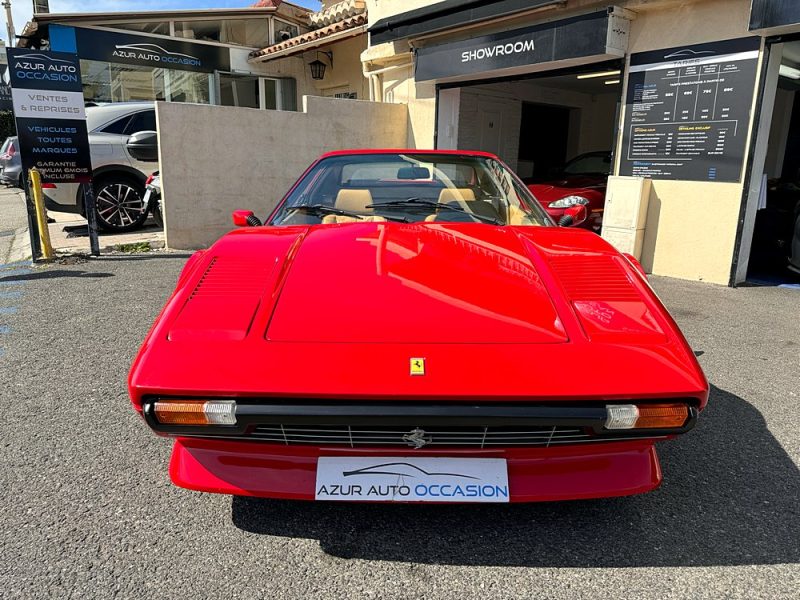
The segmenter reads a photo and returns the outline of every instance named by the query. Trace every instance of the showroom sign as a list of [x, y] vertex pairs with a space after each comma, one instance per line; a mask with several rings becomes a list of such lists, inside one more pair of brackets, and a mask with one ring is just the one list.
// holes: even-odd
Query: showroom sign
[[13, 104], [23, 170], [27, 171], [35, 166], [39, 171], [44, 183], [90, 182], [92, 172], [79, 63], [77, 56], [66, 53], [12, 48], [7, 50]]
[[230, 49], [213, 45], [193, 43], [189, 41], [118, 33], [94, 29], [78, 28], [70, 28], [74, 30], [76, 51], [80, 58], [105, 62], [130, 64], [148, 67], [183, 70], [212, 73], [217, 70], [230, 71]]
[[623, 56], [627, 41], [628, 21], [604, 11], [557, 21], [418, 49], [415, 58], [415, 77], [416, 81], [438, 80], [479, 74], [483, 77], [503, 75], [505, 70], [590, 56]]
[[673, 179], [697, 181], [738, 182], [741, 178], [756, 82], [757, 66], [761, 41], [758, 36], [640, 53], [631, 55], [628, 80], [622, 150], [619, 174], [660, 179]]

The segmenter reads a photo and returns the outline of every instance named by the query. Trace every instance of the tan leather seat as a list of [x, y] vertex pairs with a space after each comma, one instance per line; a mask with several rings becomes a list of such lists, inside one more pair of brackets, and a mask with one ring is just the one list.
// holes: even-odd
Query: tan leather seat
[[385, 217], [377, 215], [366, 216], [362, 218], [358, 218], [342, 215], [328, 214], [323, 217], [322, 224], [335, 224], [359, 222], [388, 222]]
[[475, 201], [476, 199], [473, 189], [467, 188], [445, 188], [441, 190], [438, 201], [441, 203], [458, 202], [466, 202]]
[[340, 189], [338, 193], [334, 204], [335, 208], [360, 213], [372, 213], [373, 209], [365, 207], [373, 203], [371, 192], [367, 189]]

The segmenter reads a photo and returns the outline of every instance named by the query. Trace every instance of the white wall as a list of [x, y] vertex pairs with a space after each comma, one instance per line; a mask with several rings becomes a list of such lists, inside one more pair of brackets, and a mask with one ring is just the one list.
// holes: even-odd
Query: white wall
[[522, 103], [519, 99], [503, 94], [499, 94], [476, 88], [462, 88], [458, 129], [458, 148], [464, 150], [480, 150], [495, 153], [509, 165], [515, 171], [518, 161]]
[[231, 212], [236, 209], [250, 209], [264, 219], [299, 176], [319, 155], [327, 151], [351, 148], [405, 147], [407, 139], [407, 106], [307, 96], [303, 98], [304, 112], [289, 112], [178, 103], [156, 103], [160, 145], [160, 165], [167, 247], [179, 249], [194, 249], [206, 247], [232, 228]]
[[568, 139], [568, 158], [590, 151], [607, 151], [612, 149], [614, 138], [614, 122], [619, 92], [595, 95], [528, 82], [505, 83], [461, 88], [461, 100], [458, 127], [458, 148], [465, 149], [496, 151], [483, 145], [481, 138], [481, 126], [487, 111], [498, 111], [502, 113], [501, 127], [504, 142], [497, 152], [513, 169], [517, 168], [522, 107], [523, 102], [556, 105], [574, 109], [570, 119], [570, 129], [567, 133]]

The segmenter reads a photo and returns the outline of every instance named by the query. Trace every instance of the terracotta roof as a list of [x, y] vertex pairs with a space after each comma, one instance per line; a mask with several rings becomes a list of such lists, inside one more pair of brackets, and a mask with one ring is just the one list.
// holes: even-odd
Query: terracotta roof
[[367, 22], [367, 13], [361, 13], [321, 28], [300, 35], [257, 51], [251, 52], [250, 57], [251, 59], [270, 55], [285, 51], [297, 46], [301, 46], [313, 42], [325, 41], [324, 39], [361, 26], [366, 26]]
[[366, 4], [365, 0], [342, 0], [325, 9], [316, 12], [309, 15], [309, 20], [312, 27], [317, 28], [333, 24], [366, 11]]

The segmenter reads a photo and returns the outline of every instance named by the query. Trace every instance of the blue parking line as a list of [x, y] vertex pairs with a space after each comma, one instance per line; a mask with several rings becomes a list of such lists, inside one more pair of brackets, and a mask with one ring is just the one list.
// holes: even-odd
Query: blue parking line
[[11, 263], [0, 264], [0, 269], [15, 267], [27, 266], [31, 266], [32, 262], [29, 260], [24, 260], [20, 261], [16, 261]]
[[5, 270], [0, 269], [0, 278], [3, 278], [11, 276], [26, 275], [32, 273], [32, 269], [22, 268], [13, 268]]
[[[30, 260], [26, 260], [4, 264], [0, 264], [0, 286], [20, 286], [28, 281], [22, 277], [33, 272], [31, 268], [32, 264]], [[19, 289], [8, 289], [4, 290], [0, 289], [0, 299], [20, 299], [23, 292]], [[9, 315], [17, 313], [18, 309], [15, 305], [14, 306], [0, 307], [0, 315]], [[13, 331], [10, 325], [0, 325], [0, 336], [9, 334]], [[6, 353], [6, 349], [0, 346], [0, 358], [4, 357]]]

